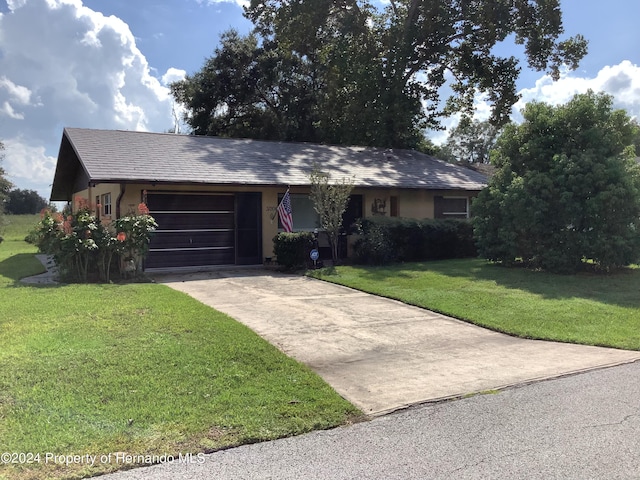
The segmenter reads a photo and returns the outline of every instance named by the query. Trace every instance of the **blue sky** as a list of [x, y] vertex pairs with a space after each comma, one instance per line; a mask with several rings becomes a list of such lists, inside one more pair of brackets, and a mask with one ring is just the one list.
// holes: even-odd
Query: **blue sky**
[[[199, 0], [0, 0], [0, 139], [6, 146], [3, 166], [16, 187], [34, 189], [48, 198], [63, 127], [114, 128], [134, 130], [165, 131], [172, 126], [172, 100], [168, 93], [167, 83], [198, 70], [216, 46], [220, 33], [232, 27], [247, 33], [252, 25], [242, 16], [242, 0], [223, 2]], [[589, 52], [577, 71], [568, 73], [555, 83], [541, 73], [528, 70], [525, 64], [518, 85], [522, 98], [515, 111], [532, 99], [564, 104], [573, 94], [591, 89], [613, 94], [617, 105], [640, 119], [640, 31], [637, 27], [640, 11], [639, 0], [561, 0], [566, 36], [582, 33], [590, 41]], [[477, 105], [478, 117], [486, 116], [487, 108], [480, 97]], [[520, 47], [507, 44], [503, 50], [520, 56]], [[446, 132], [432, 135], [436, 143], [446, 138]], [[455, 125], [455, 117], [445, 124]]]

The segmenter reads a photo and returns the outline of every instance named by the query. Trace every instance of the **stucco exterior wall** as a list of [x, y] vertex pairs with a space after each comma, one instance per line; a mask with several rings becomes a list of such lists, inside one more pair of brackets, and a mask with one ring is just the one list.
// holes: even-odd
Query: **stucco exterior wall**
[[[115, 184], [97, 184], [99, 185], [89, 187], [74, 194], [72, 202], [72, 209], [75, 211], [78, 207], [77, 199], [82, 198], [86, 200], [92, 209], [97, 210], [97, 204], [101, 205], [99, 216], [102, 222], [107, 224], [116, 219], [116, 213], [115, 206], [119, 190], [119, 185]], [[108, 193], [111, 195], [111, 211], [109, 214], [105, 214], [101, 204], [103, 197], [103, 195]]]
[[363, 213], [365, 218], [377, 216], [392, 216], [391, 198], [395, 197], [397, 212], [395, 216], [421, 219], [433, 217], [433, 196], [431, 192], [422, 190], [375, 189], [369, 189], [360, 191], [356, 189], [353, 194], [363, 194], [364, 198]]
[[[163, 191], [168, 192], [216, 193], [235, 192], [260, 192], [262, 196], [262, 246], [263, 258], [273, 257], [273, 238], [278, 232], [278, 219], [277, 214], [278, 196], [286, 191], [285, 187], [228, 186], [180, 185], [125, 184], [121, 199], [121, 185], [104, 183], [92, 186], [75, 194], [74, 199], [78, 196], [88, 199], [91, 205], [95, 206], [96, 199], [107, 193], [111, 193], [112, 209], [111, 215], [104, 215], [101, 211], [101, 219], [106, 222], [116, 219], [118, 210], [121, 217], [136, 211], [138, 205], [143, 199], [143, 192]], [[476, 196], [477, 192], [461, 191], [442, 191], [355, 188], [352, 193], [363, 196], [363, 214], [366, 218], [380, 215], [391, 216], [391, 197], [395, 197], [396, 216], [417, 219], [434, 218], [434, 195], [471, 197]], [[291, 195], [309, 193], [309, 187], [290, 187]]]

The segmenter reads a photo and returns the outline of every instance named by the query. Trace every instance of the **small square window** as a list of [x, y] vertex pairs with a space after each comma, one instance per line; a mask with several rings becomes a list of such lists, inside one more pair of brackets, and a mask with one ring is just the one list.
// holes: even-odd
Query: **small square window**
[[102, 210], [103, 215], [111, 215], [112, 210], [111, 205], [111, 195], [110, 193], [106, 193], [101, 196], [101, 200]]

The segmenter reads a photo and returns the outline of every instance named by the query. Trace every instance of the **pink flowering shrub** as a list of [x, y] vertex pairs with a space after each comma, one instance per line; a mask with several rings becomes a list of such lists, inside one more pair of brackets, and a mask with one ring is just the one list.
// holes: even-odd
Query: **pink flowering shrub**
[[119, 258], [120, 272], [124, 277], [125, 272], [122, 266], [131, 260], [135, 262], [135, 273], [141, 273], [143, 260], [148, 250], [149, 239], [157, 225], [145, 204], [140, 205], [137, 213], [115, 220], [109, 227], [102, 224], [96, 216], [94, 210], [86, 199], [78, 197], [76, 201], [76, 209], [73, 213], [68, 208], [61, 214], [45, 210], [41, 214], [41, 219], [34, 232], [36, 243], [42, 253], [53, 255], [62, 280], [70, 282], [87, 282], [91, 275], [96, 275], [100, 281], [109, 282], [114, 258]]
[[115, 220], [112, 224], [117, 233], [116, 238], [117, 241], [116, 248], [120, 256], [120, 270], [127, 275], [132, 274], [140, 274], [142, 271], [142, 263], [148, 252], [150, 237], [157, 227], [155, 220], [149, 213], [149, 210], [145, 203], [140, 203], [137, 208], [137, 212]]

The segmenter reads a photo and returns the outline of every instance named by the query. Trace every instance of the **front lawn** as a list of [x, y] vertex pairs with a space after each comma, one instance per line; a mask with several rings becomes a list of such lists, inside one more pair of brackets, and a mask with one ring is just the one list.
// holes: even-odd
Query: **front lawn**
[[[153, 284], [32, 286], [20, 285], [18, 278], [42, 272], [42, 266], [34, 257], [35, 249], [22, 241], [27, 231], [14, 225], [21, 220], [15, 216], [13, 226], [5, 229], [5, 241], [0, 244], [0, 451], [29, 455], [15, 458], [17, 464], [0, 464], [0, 478], [78, 478], [132, 466], [129, 455], [174, 455], [204, 452], [229, 446], [292, 435], [316, 429], [328, 428], [351, 421], [361, 413], [306, 367], [289, 358], [236, 321], [166, 286]], [[52, 455], [95, 455], [95, 465], [89, 466], [86, 460], [65, 465], [63, 459]], [[31, 457], [32, 464], [19, 464]]]
[[566, 276], [515, 268], [509, 269], [478, 259], [464, 259], [404, 264], [382, 267], [340, 266], [335, 269], [312, 272], [312, 276], [436, 311], [495, 330], [523, 337], [640, 350], [640, 269], [635, 268], [609, 275], [582, 274]]

